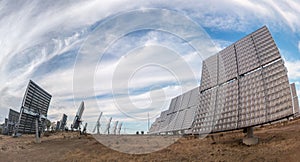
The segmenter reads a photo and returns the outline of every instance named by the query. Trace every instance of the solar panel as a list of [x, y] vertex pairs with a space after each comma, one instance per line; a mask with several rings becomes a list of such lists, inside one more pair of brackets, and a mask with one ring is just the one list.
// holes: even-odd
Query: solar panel
[[6, 118], [5, 117], [5, 122], [2, 127], [2, 134], [4, 135], [8, 135], [8, 131], [7, 127], [8, 123], [8, 119]]
[[[195, 119], [193, 131], [200, 134], [208, 131], [215, 132], [238, 129], [254, 126], [281, 119], [292, 115], [293, 114], [291, 93], [286, 69], [274, 41], [267, 28], [263, 27], [238, 41], [216, 55], [220, 58], [224, 51], [231, 51], [227, 58], [222, 60], [226, 64], [230, 62], [225, 60], [235, 55], [237, 62], [237, 66], [230, 66], [235, 68], [226, 70], [231, 77], [222, 76], [225, 70], [219, 65], [219, 80], [218, 85], [214, 86], [211, 85], [202, 89], [200, 96], [200, 104]], [[209, 88], [216, 89], [217, 95], [215, 99], [211, 97], [212, 101], [207, 101], [211, 93]], [[236, 71], [238, 71], [238, 77], [233, 77]], [[232, 48], [235, 48], [235, 54], [232, 53]], [[210, 78], [201, 78], [204, 81]], [[208, 68], [214, 66], [213, 62]], [[203, 73], [208, 70], [203, 68]], [[217, 103], [216, 105], [207, 103]], [[222, 62], [219, 58], [219, 63]], [[230, 59], [234, 62], [233, 58]], [[205, 75], [201, 77], [207, 77]], [[214, 69], [210, 71], [215, 71]]]
[[219, 62], [218, 67], [218, 84], [220, 84], [233, 79], [237, 77], [238, 76], [237, 69], [237, 62], [234, 45], [232, 45], [219, 52], [219, 56], [218, 58]]
[[179, 110], [182, 103], [182, 99], [183, 99], [182, 95], [176, 97], [176, 101], [174, 107], [175, 108], [170, 111], [172, 112], [177, 112]]
[[[162, 132], [188, 130], [192, 128], [192, 133], [196, 134], [220, 132], [224, 131], [247, 128], [285, 118], [294, 114], [293, 110], [299, 111], [298, 100], [296, 96], [295, 87], [290, 87], [286, 69], [277, 47], [270, 33], [266, 27], [262, 27], [214, 55], [203, 61], [202, 70], [202, 74], [200, 86], [173, 99], [170, 106], [168, 114], [166, 117], [160, 119], [162, 128], [157, 131]], [[177, 100], [181, 101], [180, 109], [176, 108]]]
[[192, 128], [193, 120], [194, 122], [195, 113], [197, 109], [197, 106], [193, 106], [186, 110], [183, 121], [181, 128], [181, 130], [187, 130], [191, 128]]
[[38, 126], [40, 131], [44, 129], [44, 122], [47, 115], [48, 110], [50, 102], [52, 96], [47, 92], [31, 80], [30, 80], [27, 87], [23, 100], [20, 112], [20, 116], [18, 122], [16, 130], [16, 133], [29, 134], [31, 134], [36, 132], [35, 121], [36, 123], [36, 118], [40, 118], [41, 122], [39, 122]]
[[253, 40], [250, 34], [247, 36], [238, 41], [234, 44], [236, 52], [237, 57], [238, 71], [239, 75], [244, 74], [257, 68], [260, 66], [259, 58], [258, 58]]
[[297, 94], [296, 89], [295, 83], [293, 83], [289, 86], [291, 86], [291, 89], [293, 101], [294, 112], [297, 114], [299, 114], [299, 110], [300, 112], [299, 107], [299, 103]]
[[65, 127], [67, 123], [67, 115], [65, 114], [63, 114], [61, 121], [60, 119], [60, 124], [59, 129], [61, 130], [65, 130]]
[[190, 100], [192, 91], [189, 91], [187, 92], [182, 95], [183, 97], [182, 96], [182, 101], [180, 107], [181, 108], [178, 110], [183, 110], [188, 108], [189, 100]]
[[14, 110], [10, 109], [9, 112], [7, 124], [7, 131], [8, 135], [12, 135], [13, 133], [13, 131], [15, 127], [18, 122], [19, 117], [20, 113]]
[[197, 88], [195, 88], [191, 90], [191, 94], [188, 105], [189, 109], [191, 107], [193, 107], [200, 104], [199, 95], [200, 97], [200, 91], [198, 86]]
[[80, 127], [80, 125], [82, 121], [82, 115], [85, 108], [84, 103], [83, 101], [82, 101], [78, 109], [75, 117], [73, 121], [73, 124], [71, 125], [71, 129], [79, 129]]
[[177, 117], [175, 121], [175, 124], [173, 130], [181, 130], [182, 129], [182, 125], [184, 121], [184, 117], [186, 112], [186, 108], [185, 110], [181, 111], [178, 112]]
[[200, 90], [202, 91], [217, 85], [218, 81], [218, 56], [216, 55], [214, 55], [210, 57], [203, 61], [202, 68], [202, 72], [201, 83]]
[[235, 80], [233, 81], [228, 83], [220, 86], [217, 92], [217, 103], [216, 108], [215, 115], [214, 115], [216, 119], [214, 125], [213, 131], [216, 132], [224, 130], [230, 130], [235, 129], [237, 128], [238, 114], [238, 101], [237, 103], [238, 97], [238, 82], [239, 81]]

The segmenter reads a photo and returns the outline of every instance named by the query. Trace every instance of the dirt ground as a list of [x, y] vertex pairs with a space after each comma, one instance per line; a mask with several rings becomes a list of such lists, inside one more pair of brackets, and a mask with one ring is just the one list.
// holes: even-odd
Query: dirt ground
[[14, 138], [7, 136], [0, 136], [0, 162], [13, 161], [85, 161], [286, 161], [291, 162], [296, 161], [300, 161], [300, 119], [297, 120], [274, 124], [255, 129], [254, 133], [259, 139], [259, 144], [252, 146], [243, 145], [241, 141], [244, 135], [241, 131], [237, 131], [222, 133], [211, 135], [203, 139], [192, 137], [181, 138], [171, 145], [161, 150], [147, 154], [129, 154], [123, 153], [113, 150], [98, 142], [92, 135], [80, 136], [77, 132], [59, 133], [50, 134], [48, 137], [44, 136], [41, 144], [35, 144], [33, 135], [24, 135], [18, 138]]

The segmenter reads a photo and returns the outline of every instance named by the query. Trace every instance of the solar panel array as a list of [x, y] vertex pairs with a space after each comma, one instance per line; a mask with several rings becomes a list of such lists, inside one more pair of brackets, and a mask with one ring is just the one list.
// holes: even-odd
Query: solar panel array
[[79, 107], [75, 117], [73, 121], [72, 128], [77, 129], [80, 127], [82, 115], [85, 108], [84, 103], [83, 101], [82, 101]]
[[199, 89], [198, 87], [194, 89], [172, 99], [168, 110], [162, 112], [161, 114], [151, 126], [150, 130], [149, 128], [149, 133], [162, 133], [180, 131], [185, 131], [190, 129], [192, 125], [194, 117], [194, 114], [199, 104]]
[[294, 112], [297, 116], [298, 115], [300, 111], [299, 108], [299, 103], [297, 94], [296, 89], [295, 83], [293, 83], [289, 86], [291, 86], [291, 90], [293, 98], [293, 102]]
[[59, 130], [64, 130], [67, 123], [67, 115], [65, 114], [63, 114], [61, 121], [60, 119]]
[[18, 122], [19, 117], [20, 113], [14, 110], [10, 109], [9, 112], [7, 126], [8, 135], [12, 135], [13, 131], [15, 127]]
[[29, 134], [35, 133], [35, 124], [36, 116], [38, 115], [42, 117], [42, 122], [39, 123], [39, 129], [43, 129], [44, 125], [44, 119], [43, 118], [47, 117], [47, 114], [50, 102], [52, 96], [50, 94], [40, 87], [37, 84], [30, 80], [26, 91], [23, 99], [22, 106], [20, 112], [20, 116], [18, 122], [17, 131], [18, 133]]
[[[187, 130], [192, 130], [192, 133], [196, 134], [211, 133], [239, 129], [259, 125], [284, 118], [293, 115], [293, 109], [291, 91], [284, 62], [281, 57], [278, 49], [268, 29], [264, 26], [214, 55], [203, 61], [202, 68], [201, 86], [172, 99], [167, 115], [162, 113], [156, 120], [149, 131], [151, 133], [158, 133]], [[182, 122], [186, 120], [190, 120], [186, 125]]]

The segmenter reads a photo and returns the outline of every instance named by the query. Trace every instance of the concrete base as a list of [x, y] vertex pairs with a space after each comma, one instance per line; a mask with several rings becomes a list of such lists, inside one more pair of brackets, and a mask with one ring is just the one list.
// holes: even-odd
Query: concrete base
[[246, 130], [247, 135], [246, 136], [243, 140], [243, 143], [249, 146], [249, 145], [253, 145], [258, 144], [258, 138], [253, 135], [253, 127], [248, 127]]
[[254, 145], [258, 144], [258, 139], [259, 138], [255, 137], [248, 138], [247, 137], [243, 139], [243, 143], [246, 145], [251, 146], [249, 145]]

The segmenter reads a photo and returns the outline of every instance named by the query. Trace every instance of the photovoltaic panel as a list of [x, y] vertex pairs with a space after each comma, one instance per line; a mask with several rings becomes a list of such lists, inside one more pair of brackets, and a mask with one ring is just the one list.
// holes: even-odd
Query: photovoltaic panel
[[5, 118], [5, 121], [2, 128], [2, 132], [1, 132], [3, 135], [7, 135], [8, 133], [7, 124], [8, 126], [8, 120], [9, 119]]
[[235, 129], [237, 128], [238, 114], [238, 80], [234, 80], [234, 81], [228, 83], [220, 86], [217, 92], [217, 102], [215, 114], [215, 120], [213, 131], [216, 132], [226, 130], [230, 130]]
[[175, 122], [174, 129], [172, 130], [181, 130], [182, 128], [182, 124], [183, 124], [186, 111], [186, 108], [185, 110], [181, 111], [178, 112]]
[[244, 74], [259, 67], [260, 65], [260, 64], [255, 48], [253, 40], [250, 34], [235, 43], [234, 46], [235, 44], [236, 53], [237, 57], [238, 71], [239, 74]]
[[261, 64], [264, 65], [277, 59], [280, 58], [280, 54], [278, 49], [271, 35], [271, 34], [267, 28], [268, 27], [263, 27], [252, 34], [251, 34], [254, 40], [254, 42]]
[[[185, 111], [181, 128], [179, 130], [182, 119], [181, 111], [177, 112], [177, 108], [172, 109], [166, 118], [166, 122], [163, 123], [169, 126], [163, 131], [167, 132], [174, 128], [172, 131], [181, 130], [188, 130], [192, 127], [192, 133], [197, 134], [218, 132], [246, 128], [270, 122], [291, 116], [294, 112], [293, 111], [298, 104], [298, 97], [294, 100], [295, 94], [290, 86], [285, 66], [278, 49], [270, 33], [265, 26], [250, 34], [216, 54], [203, 61], [202, 68], [202, 73], [200, 86], [175, 98], [182, 98], [181, 106], [179, 110]], [[174, 118], [180, 121], [171, 122]], [[191, 94], [187, 102], [187, 94]], [[170, 111], [174, 106], [170, 106]]]
[[257, 70], [257, 71], [251, 73], [240, 79], [239, 82], [240, 86], [239, 87], [239, 101], [240, 105], [239, 110], [239, 114], [238, 127], [247, 127], [253, 125], [257, 125], [257, 124], [266, 122], [266, 104], [265, 106], [266, 101], [265, 99], [264, 84], [262, 76], [262, 72], [261, 70]]
[[189, 91], [185, 93], [182, 95], [182, 103], [181, 101], [180, 109], [178, 110], [183, 110], [188, 108], [189, 101], [191, 97], [191, 92], [193, 91]]
[[159, 131], [163, 132], [167, 131], [168, 123], [169, 125], [170, 116], [168, 116], [169, 112], [168, 110], [166, 111], [164, 111], [162, 112], [160, 117], [161, 119], [159, 130]]
[[64, 130], [67, 123], [67, 115], [65, 114], [63, 114], [62, 119], [60, 121], [60, 125], [59, 129], [62, 130]]
[[188, 105], [189, 109], [191, 107], [198, 106], [200, 103], [200, 98], [199, 100], [200, 95], [200, 91], [198, 90], [200, 90], [198, 86], [197, 88], [195, 88], [191, 90], [191, 94]]
[[178, 96], [172, 99], [170, 104], [169, 109], [170, 112], [174, 112], [175, 110], [176, 103], [178, 98]]
[[40, 87], [37, 84], [30, 80], [25, 93], [23, 100], [18, 123], [17, 130], [18, 133], [28, 134], [35, 133], [35, 120], [37, 115], [41, 117], [42, 117], [41, 122], [39, 124], [39, 129], [43, 131], [44, 124], [43, 126], [44, 121], [47, 116], [47, 114], [50, 102], [52, 96], [50, 94]]
[[168, 131], [173, 131], [174, 129], [175, 124], [178, 113], [177, 111], [176, 113], [172, 113], [168, 115], [169, 117], [167, 128]]
[[271, 121], [285, 117], [288, 114], [293, 114], [292, 103], [291, 92], [287, 75], [287, 71], [282, 60], [280, 60], [263, 68], [263, 75], [265, 83], [265, 89], [267, 101], [267, 121]]
[[7, 126], [8, 131], [8, 135], [11, 135], [12, 134], [15, 127], [18, 122], [19, 117], [20, 113], [14, 110], [10, 109], [9, 112]]
[[214, 121], [214, 117], [216, 104], [216, 94], [217, 90], [216, 88], [214, 89], [210, 89], [200, 94], [200, 104], [198, 109], [196, 112], [195, 120], [193, 128], [194, 130], [192, 131], [197, 132], [204, 132], [202, 133], [211, 132], [212, 130], [212, 126]]
[[82, 115], [85, 108], [84, 103], [83, 101], [82, 101], [78, 109], [75, 117], [73, 121], [72, 128], [77, 129], [80, 127]]
[[180, 108], [182, 103], [183, 97], [182, 95], [175, 97], [177, 98], [175, 104], [174, 109], [170, 111], [173, 112], [177, 112]]
[[299, 103], [297, 94], [296, 89], [295, 83], [293, 83], [289, 86], [291, 86], [291, 89], [293, 101], [294, 112], [297, 114], [299, 114], [299, 110], [300, 112], [299, 107]]
[[197, 106], [194, 106], [186, 110], [185, 117], [184, 115], [184, 120], [182, 124], [181, 130], [186, 130], [192, 128], [192, 125], [195, 117], [195, 113], [197, 109]]
[[238, 75], [237, 70], [237, 66], [235, 50], [234, 45], [232, 45], [219, 52], [219, 56], [218, 57], [219, 61], [218, 68], [218, 84], [220, 84], [233, 79], [237, 77]]
[[201, 83], [200, 90], [202, 91], [217, 85], [218, 83], [218, 56], [216, 55], [214, 55], [210, 57], [203, 61], [202, 68], [202, 72]]

